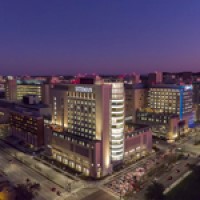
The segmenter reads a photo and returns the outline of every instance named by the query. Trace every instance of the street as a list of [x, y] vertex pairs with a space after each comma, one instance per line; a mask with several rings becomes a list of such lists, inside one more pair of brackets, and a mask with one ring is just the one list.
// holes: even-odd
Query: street
[[[27, 178], [34, 182], [40, 183], [41, 187], [37, 199], [40, 200], [68, 200], [75, 199], [73, 200], [104, 199], [119, 199], [119, 192], [116, 193], [109, 189], [108, 190], [107, 184], [112, 182], [114, 180], [119, 180], [123, 177], [139, 168], [144, 167], [148, 162], [153, 162], [155, 166], [158, 161], [161, 163], [157, 154], [153, 153], [139, 161], [130, 165], [108, 177], [102, 180], [94, 182], [92, 181], [74, 181], [68, 177], [58, 172], [46, 165], [45, 165], [37, 160], [33, 159], [33, 157], [25, 154], [6, 144], [2, 141], [0, 141], [1, 146], [0, 151], [0, 168], [6, 173], [8, 178], [11, 182], [15, 184], [24, 183]], [[179, 161], [171, 166], [170, 170], [165, 172], [157, 177], [156, 173], [152, 178], [149, 178], [141, 191], [137, 192], [134, 196], [139, 199], [144, 199], [144, 194], [147, 187], [156, 177], [158, 182], [163, 183], [165, 187], [169, 187], [172, 183], [182, 176], [183, 174], [189, 170], [186, 166], [187, 162], [194, 163], [196, 158], [191, 156], [188, 160], [183, 160]], [[169, 144], [164, 141], [160, 141], [156, 143], [163, 151], [167, 151], [170, 148], [176, 149], [184, 146], [184, 151], [189, 151], [189, 147], [190, 145], [194, 146], [191, 136], [183, 139], [178, 142], [173, 144]], [[65, 191], [65, 187], [67, 183], [72, 183], [72, 189], [71, 193]], [[50, 188], [55, 188], [61, 192], [61, 196], [56, 195], [56, 192], [52, 192]], [[51, 177], [45, 177], [48, 173]], [[198, 145], [195, 147], [199, 149]], [[13, 160], [11, 164], [10, 160]]]
[[[50, 199], [48, 200], [53, 200], [55, 199], [57, 195], [55, 193], [51, 192], [51, 188], [53, 187], [57, 188], [60, 192], [64, 192], [64, 190], [45, 178], [32, 170], [12, 157], [10, 156], [0, 149], [0, 166], [1, 170], [7, 174], [7, 177], [10, 182], [16, 184], [20, 184], [25, 183], [27, 178], [31, 181], [34, 182], [40, 183], [41, 187], [41, 191], [39, 191], [37, 199], [40, 200], [45, 200]], [[8, 161], [12, 159], [13, 160], [12, 163], [11, 163]]]
[[[49, 167], [32, 158], [30, 155], [26, 155], [10, 146], [2, 141], [0, 141], [0, 153], [1, 151], [0, 157], [1, 161], [0, 163], [0, 167], [8, 176], [8, 178], [12, 183], [17, 184], [24, 183], [27, 178], [33, 181], [41, 184], [41, 190], [38, 195], [37, 199], [42, 200], [60, 200], [69, 195], [69, 193], [65, 191], [65, 187], [68, 183], [72, 183], [72, 191], [81, 189], [85, 185], [80, 181], [75, 182], [61, 173], [57, 172]], [[57, 196], [56, 193], [51, 191], [51, 188], [56, 188], [57, 191], [61, 192], [61, 196]], [[9, 160], [14, 160], [11, 164]]]

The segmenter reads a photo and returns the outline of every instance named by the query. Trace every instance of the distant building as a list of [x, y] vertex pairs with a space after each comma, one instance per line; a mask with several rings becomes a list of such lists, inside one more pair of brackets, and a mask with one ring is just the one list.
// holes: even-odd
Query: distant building
[[24, 96], [24, 104], [23, 102], [19, 102], [3, 100], [0, 101], [0, 110], [2, 113], [2, 117], [0, 117], [0, 122], [6, 121], [5, 122], [5, 123], [10, 125], [9, 128], [9, 135], [13, 135], [28, 144], [32, 147], [36, 149], [39, 148], [45, 144], [44, 139], [44, 124], [49, 124], [49, 123], [51, 119], [51, 111], [49, 107], [47, 105], [39, 103], [37, 97], [28, 95], [29, 96]]
[[161, 84], [163, 81], [163, 76], [162, 72], [155, 72], [153, 73], [149, 73], [148, 76], [148, 85], [157, 84]]
[[193, 105], [195, 112], [195, 120], [199, 122], [200, 120], [200, 82], [193, 82]]
[[159, 85], [154, 85], [150, 87], [148, 94], [148, 107], [154, 110], [154, 111], [173, 114], [178, 114], [181, 120], [183, 116], [183, 115], [192, 112], [192, 105], [193, 89], [192, 85], [176, 85], [163, 84]]
[[17, 100], [17, 91], [16, 80], [12, 79], [14, 80], [7, 80], [6, 84], [5, 85], [5, 95], [7, 100]]
[[135, 124], [136, 120], [136, 111], [139, 109], [143, 108], [147, 106], [147, 101], [148, 91], [147, 87], [146, 87], [142, 84], [125, 84], [125, 119], [128, 120], [126, 119], [130, 120], [131, 119]]
[[192, 85], [176, 85], [163, 84], [159, 85], [154, 85], [149, 88], [148, 97], [148, 108], [138, 109], [137, 114], [137, 122], [139, 123], [152, 125], [152, 130], [155, 135], [161, 135], [169, 140], [173, 140], [178, 137], [188, 132], [189, 128], [193, 127], [194, 121], [194, 115], [192, 105]]
[[7, 80], [5, 88], [6, 99], [9, 100], [18, 101], [16, 100], [21, 101], [23, 98], [23, 96], [30, 95], [37, 95], [39, 98], [41, 102], [42, 98], [42, 85], [40, 81], [36, 80], [23, 80], [10, 79], [12, 80]]

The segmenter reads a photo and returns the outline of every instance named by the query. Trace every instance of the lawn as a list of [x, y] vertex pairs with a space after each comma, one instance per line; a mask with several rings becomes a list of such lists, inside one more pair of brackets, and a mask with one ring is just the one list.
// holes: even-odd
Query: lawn
[[193, 173], [186, 178], [176, 187], [170, 191], [167, 195], [167, 200], [200, 200], [200, 181], [198, 177]]

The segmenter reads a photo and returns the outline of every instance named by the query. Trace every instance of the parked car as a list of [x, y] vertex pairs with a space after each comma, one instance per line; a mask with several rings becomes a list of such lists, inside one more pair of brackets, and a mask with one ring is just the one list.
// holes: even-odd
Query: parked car
[[56, 188], [54, 187], [52, 187], [51, 190], [52, 192], [56, 192]]
[[171, 175], [170, 177], [169, 175], [168, 180], [172, 180], [173, 179]]

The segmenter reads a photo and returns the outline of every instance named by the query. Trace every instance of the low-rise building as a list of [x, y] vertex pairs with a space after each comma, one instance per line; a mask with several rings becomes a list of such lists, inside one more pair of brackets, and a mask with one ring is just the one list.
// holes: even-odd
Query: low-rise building
[[147, 125], [142, 125], [134, 124], [131, 122], [126, 122], [125, 129], [125, 146], [124, 144], [125, 150], [124, 149], [125, 155], [125, 160], [129, 160], [130, 158], [133, 159], [137, 160], [142, 157], [145, 156], [151, 152], [152, 148], [152, 133], [150, 127]]
[[35, 149], [42, 147], [44, 144], [44, 120], [42, 116], [41, 116], [37, 113], [30, 112], [29, 110], [22, 108], [17, 107], [19, 108], [14, 108], [10, 113], [10, 134], [18, 138], [23, 140], [26, 143], [30, 145], [30, 147], [34, 148]]

